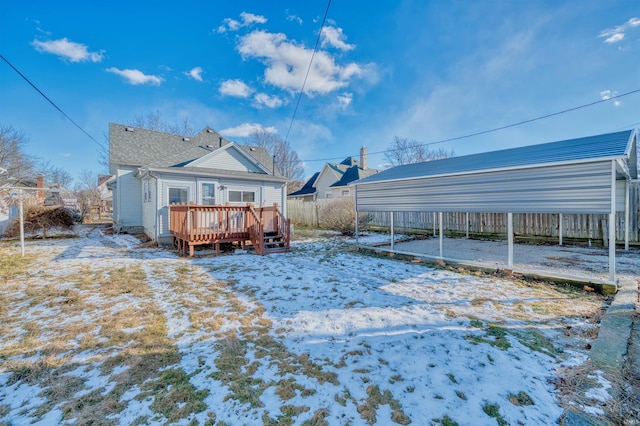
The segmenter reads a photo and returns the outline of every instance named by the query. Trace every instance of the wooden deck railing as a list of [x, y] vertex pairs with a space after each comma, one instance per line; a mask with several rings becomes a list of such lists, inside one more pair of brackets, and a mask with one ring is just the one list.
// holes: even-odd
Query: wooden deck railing
[[271, 207], [255, 207], [250, 204], [243, 206], [223, 205], [225, 206], [183, 205], [172, 204], [169, 208], [169, 229], [175, 243], [182, 252], [188, 251], [193, 257], [195, 245], [212, 244], [216, 245], [216, 252], [219, 253], [219, 244], [226, 242], [240, 242], [244, 249], [246, 242], [250, 242], [258, 254], [263, 255], [266, 248], [265, 238], [278, 239], [288, 252], [290, 245], [290, 221], [284, 217], [276, 203]]

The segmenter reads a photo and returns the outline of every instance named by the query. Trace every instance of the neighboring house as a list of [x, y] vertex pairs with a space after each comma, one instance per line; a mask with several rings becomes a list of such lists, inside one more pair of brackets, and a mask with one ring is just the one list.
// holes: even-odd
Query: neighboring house
[[151, 238], [161, 243], [170, 243], [172, 239], [169, 229], [169, 204], [226, 205], [245, 205], [250, 202], [258, 206], [270, 206], [276, 203], [286, 208], [286, 179], [275, 169], [272, 158], [264, 148], [243, 146], [227, 140], [208, 126], [194, 137], [186, 137], [118, 124], [110, 123], [109, 128], [110, 150], [110, 171], [115, 179], [107, 184], [112, 191], [114, 228], [118, 231], [147, 234]]
[[100, 195], [100, 213], [112, 213], [112, 200], [113, 196], [110, 184], [115, 181], [115, 177], [110, 175], [98, 175], [98, 188]]
[[359, 161], [352, 157], [349, 157], [339, 163], [325, 163], [321, 171], [314, 174], [304, 185], [301, 189], [295, 192], [288, 194], [288, 198], [293, 199], [300, 199], [304, 201], [314, 201], [319, 199], [349, 197], [353, 197], [354, 194], [352, 182], [372, 175], [379, 172], [375, 169], [369, 169], [367, 166], [367, 152], [365, 146], [360, 149], [360, 159]]

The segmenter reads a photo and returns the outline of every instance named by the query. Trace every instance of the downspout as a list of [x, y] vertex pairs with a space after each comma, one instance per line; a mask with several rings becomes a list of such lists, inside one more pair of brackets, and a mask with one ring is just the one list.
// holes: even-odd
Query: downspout
[[149, 173], [149, 177], [154, 179], [156, 184], [155, 189], [155, 199], [156, 197], [155, 206], [155, 226], [154, 233], [156, 244], [159, 240], [159, 225], [160, 225], [159, 221], [158, 206], [159, 199], [158, 194], [158, 178], [151, 173], [150, 171]]

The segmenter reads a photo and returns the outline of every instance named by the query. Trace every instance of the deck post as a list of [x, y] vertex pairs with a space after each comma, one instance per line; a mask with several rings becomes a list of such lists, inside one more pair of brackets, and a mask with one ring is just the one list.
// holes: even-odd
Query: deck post
[[513, 267], [513, 247], [514, 243], [513, 232], [513, 213], [509, 212], [507, 217], [508, 225], [507, 223], [508, 243], [508, 267], [511, 268]]
[[561, 213], [559, 213], [558, 223], [559, 237], [559, 245], [562, 246], [563, 244], [563, 214]]
[[439, 226], [439, 257], [442, 258], [443, 256], [443, 214], [442, 212], [438, 212]]

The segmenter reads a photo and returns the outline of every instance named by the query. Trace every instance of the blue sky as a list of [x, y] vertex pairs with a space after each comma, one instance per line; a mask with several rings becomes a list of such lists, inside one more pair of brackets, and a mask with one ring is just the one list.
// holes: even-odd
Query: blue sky
[[[307, 176], [320, 169], [325, 159], [339, 160], [358, 153], [363, 144], [370, 151], [369, 165], [376, 168], [385, 162], [382, 154], [396, 135], [428, 143], [507, 125], [640, 89], [640, 7], [637, 0], [505, 1], [359, 1], [333, 0], [315, 59], [288, 140], [304, 162]], [[110, 122], [126, 124], [138, 116], [157, 111], [168, 121], [188, 120], [198, 130], [208, 125], [239, 143], [258, 126], [286, 135], [327, 4], [323, 1], [223, 1], [139, 2], [23, 1], [0, 0], [0, 52], [86, 131], [103, 144]], [[28, 151], [77, 177], [82, 169], [100, 171], [96, 144], [58, 112], [6, 64], [0, 60], [0, 124], [23, 130], [29, 137]], [[435, 145], [460, 155], [610, 132], [640, 126], [640, 92], [548, 119], [484, 135]]]

